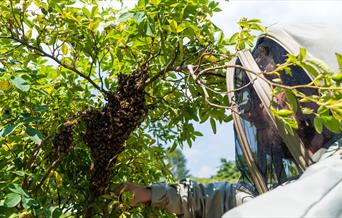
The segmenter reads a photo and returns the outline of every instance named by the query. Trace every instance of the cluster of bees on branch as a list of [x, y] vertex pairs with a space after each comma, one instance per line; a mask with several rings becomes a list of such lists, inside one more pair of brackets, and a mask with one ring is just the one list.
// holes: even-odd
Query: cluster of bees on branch
[[[102, 108], [93, 109], [80, 113], [79, 125], [82, 122], [85, 128], [82, 138], [91, 150], [92, 161], [91, 170], [91, 180], [90, 189], [99, 194], [103, 194], [108, 185], [112, 170], [111, 166], [116, 160], [116, 156], [123, 151], [123, 145], [130, 135], [143, 120], [147, 113], [147, 108], [145, 104], [143, 89], [139, 86], [144, 78], [141, 74], [134, 74], [130, 76], [122, 75], [119, 76], [119, 84], [115, 92], [107, 92], [107, 104]], [[58, 154], [61, 155], [68, 153], [73, 144], [73, 136], [72, 131], [76, 124], [66, 122], [54, 139], [54, 147]]]

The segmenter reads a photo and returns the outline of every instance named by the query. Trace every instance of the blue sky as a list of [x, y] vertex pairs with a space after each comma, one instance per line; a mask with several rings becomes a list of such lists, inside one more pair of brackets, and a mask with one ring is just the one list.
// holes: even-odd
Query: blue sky
[[[259, 19], [267, 26], [276, 23], [325, 23], [342, 28], [342, 1], [334, 0], [317, 1], [303, 0], [267, 0], [230, 0], [229, 2], [225, 1], [220, 1], [220, 7], [223, 11], [214, 15], [212, 19], [224, 32], [227, 38], [239, 29], [235, 23], [242, 17]], [[198, 177], [208, 177], [212, 175], [216, 172], [220, 162], [220, 158], [234, 159], [234, 151], [233, 130], [232, 123], [224, 124], [217, 126], [218, 131], [216, 135], [213, 134], [209, 123], [195, 126], [202, 132], [204, 136], [197, 139], [191, 149], [187, 147], [183, 147], [183, 152], [187, 160], [187, 166], [191, 174]]]

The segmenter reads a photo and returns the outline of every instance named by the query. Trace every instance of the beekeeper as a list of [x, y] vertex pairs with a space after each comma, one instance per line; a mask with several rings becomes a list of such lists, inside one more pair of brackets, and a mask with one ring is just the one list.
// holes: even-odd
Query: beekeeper
[[[342, 155], [341, 151], [342, 143], [341, 134], [334, 133], [325, 128], [320, 134], [315, 131], [313, 115], [304, 114], [298, 109], [295, 115], [299, 128], [291, 134], [283, 123], [274, 118], [269, 108], [271, 104], [275, 105], [280, 108], [286, 107], [287, 98], [283, 92], [272, 97], [272, 88], [264, 81], [274, 79], [274, 75], [264, 74], [264, 79], [250, 72], [246, 72], [239, 68], [230, 68], [227, 72], [227, 81], [228, 93], [230, 100], [233, 104], [233, 112], [236, 154], [236, 164], [242, 175], [238, 183], [227, 183], [199, 184], [190, 180], [184, 180], [177, 184], [169, 185], [164, 183], [154, 184], [148, 187], [131, 184], [126, 184], [122, 187], [134, 194], [133, 204], [148, 203], [155, 207], [164, 208], [180, 217], [192, 218], [197, 217], [205, 218], [230, 217], [342, 217]], [[325, 61], [335, 72], [339, 71], [334, 52], [342, 53], [342, 33], [322, 25], [301, 26], [297, 25], [285, 26], [276, 25], [269, 28], [266, 33], [259, 37], [255, 47], [252, 51], [247, 50], [239, 52], [236, 58], [232, 60], [231, 64], [240, 65], [255, 72], [269, 72], [274, 70], [277, 65], [285, 62], [288, 54], [298, 54], [301, 48], [307, 48], [308, 58]], [[291, 70], [292, 74], [280, 73], [283, 85], [291, 86], [307, 84], [312, 81], [313, 75], [298, 66], [292, 66]], [[308, 96], [318, 94], [316, 89], [302, 88], [298, 90]], [[302, 106], [317, 110], [318, 106], [313, 103], [297, 103]]]

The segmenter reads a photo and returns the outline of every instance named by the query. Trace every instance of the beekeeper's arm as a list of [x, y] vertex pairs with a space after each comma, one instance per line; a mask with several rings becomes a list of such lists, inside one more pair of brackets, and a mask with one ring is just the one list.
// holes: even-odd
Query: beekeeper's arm
[[190, 180], [184, 180], [177, 184], [169, 185], [162, 183], [154, 184], [149, 187], [145, 187], [129, 184], [125, 190], [130, 191], [134, 194], [133, 204], [145, 203], [150, 202], [152, 206], [163, 208], [171, 212], [184, 217], [204, 217], [217, 218], [222, 216], [224, 212], [252, 198], [252, 194], [246, 189], [240, 185], [229, 183], [214, 183], [206, 185], [200, 184]]

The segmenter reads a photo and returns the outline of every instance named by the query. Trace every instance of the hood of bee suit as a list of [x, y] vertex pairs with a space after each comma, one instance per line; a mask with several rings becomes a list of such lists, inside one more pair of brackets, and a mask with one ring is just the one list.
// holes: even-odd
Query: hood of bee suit
[[[312, 158], [316, 152], [328, 146], [338, 139], [342, 135], [337, 135], [324, 128], [322, 135], [315, 132], [313, 115], [305, 115], [298, 109], [295, 115], [299, 128], [291, 134], [284, 124], [273, 116], [269, 107], [275, 102], [279, 109], [286, 109], [288, 99], [284, 92], [273, 95], [271, 87], [265, 81], [275, 79], [270, 75], [265, 74], [263, 80], [252, 73], [239, 68], [228, 68], [227, 73], [227, 85], [229, 98], [233, 105], [233, 113], [235, 133], [236, 160], [238, 167], [242, 173], [242, 180], [254, 186], [257, 192], [262, 193], [298, 176], [309, 166], [315, 162]], [[255, 47], [251, 50], [239, 51], [236, 59], [231, 60], [230, 64], [240, 65], [255, 72], [269, 72], [274, 70], [277, 65], [285, 62], [288, 54], [298, 55], [301, 47], [307, 49], [307, 58], [324, 63], [335, 72], [339, 72], [335, 51], [342, 54], [342, 31], [323, 25], [311, 25], [274, 25], [268, 28], [266, 33], [259, 36]], [[292, 75], [281, 72], [281, 77], [283, 85], [291, 86], [309, 84], [314, 76], [297, 66], [291, 67]], [[315, 89], [302, 88], [298, 90], [306, 95], [319, 95]], [[315, 111], [319, 108], [315, 103], [304, 103], [296, 102], [301, 106], [310, 108]]]
[[274, 36], [280, 40], [287, 39], [284, 43], [289, 51], [295, 55], [299, 53], [298, 48], [301, 47], [306, 48], [310, 56], [314, 58], [322, 61], [328, 65], [330, 69], [335, 72], [339, 71], [337, 60], [335, 54], [336, 52], [342, 54], [342, 25], [338, 28], [327, 24], [311, 23], [306, 24], [276, 24], [268, 28], [266, 35]]

